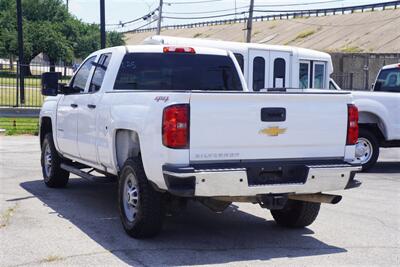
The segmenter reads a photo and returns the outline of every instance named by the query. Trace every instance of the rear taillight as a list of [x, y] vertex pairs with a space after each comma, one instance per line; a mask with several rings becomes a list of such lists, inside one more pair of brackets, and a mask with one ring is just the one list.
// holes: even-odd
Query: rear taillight
[[165, 108], [163, 112], [162, 133], [162, 140], [164, 145], [170, 148], [189, 148], [189, 104], [179, 104], [177, 105], [172, 105]]
[[194, 55], [195, 51], [194, 48], [190, 47], [177, 47], [170, 46], [166, 47], [163, 47], [163, 52], [166, 53], [193, 53]]
[[349, 145], [355, 145], [358, 139], [359, 130], [358, 123], [358, 117], [359, 119], [358, 111], [357, 107], [353, 104], [349, 104], [348, 107], [348, 125], [347, 136], [347, 140], [346, 144]]

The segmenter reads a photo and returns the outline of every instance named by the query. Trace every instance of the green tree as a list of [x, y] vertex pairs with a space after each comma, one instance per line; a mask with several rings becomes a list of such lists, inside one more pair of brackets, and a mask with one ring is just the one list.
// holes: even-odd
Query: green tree
[[[83, 58], [92, 52], [100, 48], [100, 34], [98, 25], [85, 23], [68, 13], [68, 12], [62, 0], [22, 0], [23, 25], [24, 43], [24, 62], [29, 63], [36, 56], [41, 53], [47, 54], [52, 65], [60, 60], [67, 62], [71, 62], [73, 58]], [[16, 1], [12, 0], [0, 0], [0, 56], [10, 58], [18, 55], [16, 12]], [[112, 46], [124, 44], [122, 33], [112, 32], [108, 32], [107, 45]]]
[[9, 57], [12, 62], [13, 55], [17, 54], [17, 36], [15, 30], [16, 21], [14, 15], [10, 11], [12, 7], [12, 1], [8, 1], [0, 0], [0, 57]]

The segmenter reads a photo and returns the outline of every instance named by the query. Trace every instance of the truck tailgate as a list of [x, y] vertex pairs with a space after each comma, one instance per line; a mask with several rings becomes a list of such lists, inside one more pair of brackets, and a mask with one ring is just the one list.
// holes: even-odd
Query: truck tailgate
[[347, 129], [347, 106], [350, 96], [342, 93], [333, 93], [327, 94], [317, 93], [207, 93], [194, 92], [191, 96], [190, 103], [190, 161], [197, 161], [273, 159], [297, 159], [340, 158], [344, 157]]

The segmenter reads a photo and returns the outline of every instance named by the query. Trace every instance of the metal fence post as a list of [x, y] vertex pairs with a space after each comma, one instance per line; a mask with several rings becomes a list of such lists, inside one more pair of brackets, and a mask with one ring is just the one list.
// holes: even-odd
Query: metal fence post
[[18, 107], [19, 99], [19, 79], [20, 75], [19, 77], [20, 68], [19, 59], [16, 63], [16, 92], [15, 105], [13, 106]]
[[16, 4], [17, 8], [17, 29], [18, 47], [18, 55], [19, 59], [17, 60], [19, 61], [18, 66], [20, 66], [19, 74], [20, 74], [20, 81], [19, 79], [20, 84], [20, 88], [21, 92], [20, 97], [21, 104], [25, 104], [25, 93], [24, 78], [25, 72], [23, 68], [20, 67], [24, 64], [24, 58], [23, 37], [23, 28], [22, 11], [21, 0], [17, 0]]
[[350, 73], [350, 88], [353, 89], [353, 74], [355, 73]]

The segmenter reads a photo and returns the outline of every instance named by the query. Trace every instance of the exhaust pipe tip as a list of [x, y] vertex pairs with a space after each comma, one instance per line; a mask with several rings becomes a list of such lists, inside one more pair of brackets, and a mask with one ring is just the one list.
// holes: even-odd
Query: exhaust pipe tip
[[342, 199], [342, 196], [338, 195], [335, 195], [331, 200], [330, 204], [331, 202], [331, 204], [335, 204], [339, 203]]
[[289, 195], [288, 198], [290, 199], [303, 201], [310, 202], [319, 203], [323, 203], [336, 204], [340, 202], [342, 198], [343, 197], [339, 195], [335, 195], [318, 193], [316, 194], [309, 194]]

